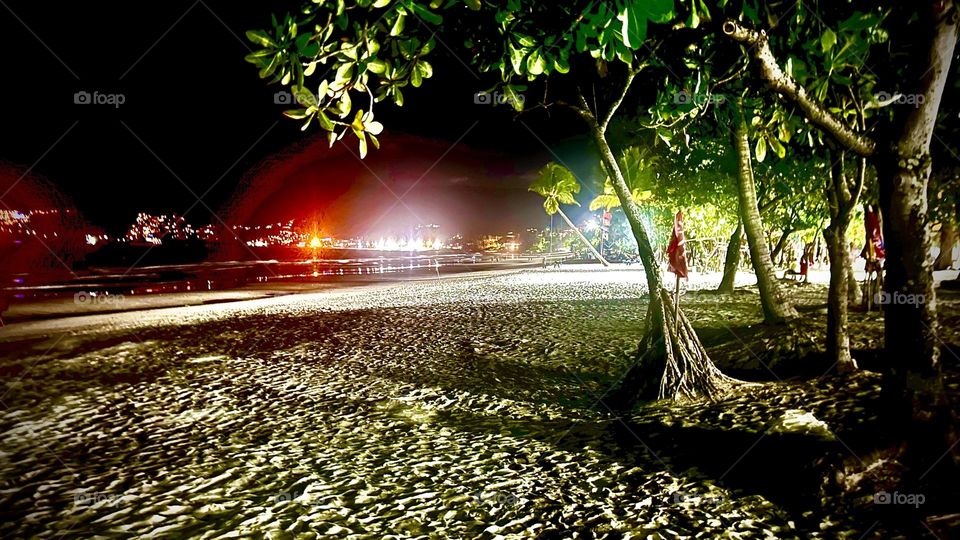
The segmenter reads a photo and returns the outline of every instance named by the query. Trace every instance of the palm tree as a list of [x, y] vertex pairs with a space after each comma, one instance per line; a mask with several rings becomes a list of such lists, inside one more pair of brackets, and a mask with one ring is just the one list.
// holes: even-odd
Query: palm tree
[[545, 197], [544, 208], [548, 215], [559, 214], [569, 226], [573, 229], [584, 244], [588, 247], [595, 258], [605, 266], [609, 266], [609, 264], [564, 213], [560, 207], [561, 204], [573, 204], [579, 206], [574, 196], [580, 191], [581, 187], [573, 173], [566, 168], [556, 163], [552, 162], [544, 166], [540, 171], [538, 177], [528, 189]]
[[[653, 196], [652, 190], [656, 180], [656, 172], [655, 168], [658, 158], [647, 149], [641, 150], [637, 145], [628, 148], [622, 153], [618, 163], [630, 190], [632, 200], [638, 204], [652, 200]], [[593, 211], [603, 208], [608, 211], [621, 205], [609, 175], [605, 181], [602, 194], [595, 197], [589, 205], [589, 209]]]

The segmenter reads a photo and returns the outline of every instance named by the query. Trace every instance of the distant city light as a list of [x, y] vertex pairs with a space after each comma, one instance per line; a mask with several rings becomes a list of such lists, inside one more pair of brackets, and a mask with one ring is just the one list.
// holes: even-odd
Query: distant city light
[[[108, 235], [93, 227], [74, 231], [63, 230], [65, 217], [72, 211], [55, 209], [36, 209], [26, 210], [0, 209], [0, 236], [9, 236], [14, 245], [21, 245], [28, 237], [48, 238], [70, 237], [78, 245], [85, 245], [91, 252], [104, 246], [117, 243], [149, 248], [164, 245], [178, 246], [203, 243], [214, 246], [233, 241], [241, 242], [250, 248], [262, 249], [291, 248], [302, 250], [363, 250], [390, 252], [421, 253], [437, 251], [518, 252], [528, 250], [536, 252], [544, 250], [548, 244], [549, 229], [528, 229], [522, 233], [488, 234], [466, 239], [462, 234], [442, 235], [440, 225], [430, 223], [418, 225], [404, 233], [376, 238], [362, 237], [340, 237], [318, 229], [315, 223], [292, 219], [275, 223], [250, 225], [238, 223], [194, 226], [182, 216], [175, 214], [154, 214], [139, 212], [125, 232], [118, 236]], [[549, 244], [555, 250], [564, 250], [563, 241], [570, 231], [563, 230], [554, 237], [559, 245]], [[584, 229], [593, 230], [600, 225], [594, 220], [585, 223]]]

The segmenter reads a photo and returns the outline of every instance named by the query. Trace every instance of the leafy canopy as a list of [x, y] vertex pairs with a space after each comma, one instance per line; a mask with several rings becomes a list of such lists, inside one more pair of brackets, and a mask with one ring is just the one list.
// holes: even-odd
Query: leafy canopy
[[[274, 15], [271, 29], [247, 31], [247, 39], [262, 48], [247, 55], [246, 60], [258, 67], [260, 77], [289, 87], [295, 101], [301, 108], [285, 111], [286, 116], [303, 122], [302, 130], [315, 121], [327, 133], [330, 145], [352, 132], [358, 139], [361, 158], [367, 154], [367, 141], [379, 148], [378, 136], [384, 127], [374, 120], [374, 104], [388, 100], [401, 107], [404, 98], [402, 89], [407, 86], [418, 87], [433, 74], [433, 66], [425, 59], [436, 45], [431, 28], [444, 21], [438, 11], [443, 1], [419, 2], [413, 0], [307, 1], [297, 16], [288, 14], [279, 20]], [[448, 1], [447, 6], [465, 4], [474, 9], [479, 8], [478, 1]]]
[[554, 162], [550, 162], [539, 171], [537, 179], [530, 185], [529, 190], [545, 197], [544, 208], [548, 216], [558, 213], [560, 204], [573, 205], [579, 205], [574, 196], [580, 192], [581, 187], [574, 174], [565, 167]]

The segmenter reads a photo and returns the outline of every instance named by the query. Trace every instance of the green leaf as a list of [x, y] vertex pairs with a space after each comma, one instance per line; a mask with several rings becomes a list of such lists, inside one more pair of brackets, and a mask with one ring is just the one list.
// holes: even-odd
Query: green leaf
[[420, 51], [420, 55], [423, 56], [428, 54], [432, 51], [436, 44], [435, 38], [431, 37], [423, 46]]
[[363, 109], [356, 111], [355, 117], [353, 121], [350, 126], [358, 134], [364, 130], [363, 119]]
[[431, 64], [425, 60], [421, 60], [415, 65], [414, 70], [420, 73], [421, 77], [425, 79], [432, 77], [433, 73], [433, 69]]
[[363, 132], [360, 132], [359, 136], [359, 152], [361, 160], [366, 157], [367, 151], [367, 142], [366, 137]]
[[278, 47], [277, 45], [270, 37], [267, 33], [261, 30], [251, 30], [246, 32], [246, 36], [248, 40], [256, 44], [266, 47], [271, 47], [275, 49]]
[[545, 61], [538, 51], [534, 49], [527, 58], [526, 65], [527, 72], [532, 75], [540, 75], [545, 71], [547, 66]]
[[321, 128], [326, 131], [332, 131], [334, 129], [334, 125], [327, 115], [321, 110], [317, 110], [317, 119]]
[[306, 118], [308, 114], [306, 109], [296, 109], [294, 110], [288, 110], [283, 112], [284, 115], [292, 119], [299, 120]]
[[773, 136], [767, 137], [769, 145], [780, 159], [784, 158], [786, 154], [786, 149], [783, 144]]
[[514, 48], [511, 44], [509, 47], [510, 60], [515, 73], [519, 75], [522, 74], [524, 53], [523, 49]]
[[367, 64], [367, 68], [372, 72], [379, 75], [382, 75], [386, 72], [388, 65], [384, 60], [374, 59]]
[[880, 22], [880, 18], [873, 14], [861, 12], [857, 12], [839, 25], [840, 30], [856, 31], [874, 27]]
[[299, 104], [305, 107], [315, 106], [318, 104], [316, 96], [311, 92], [305, 88], [299, 87], [293, 87], [291, 90], [294, 97]]
[[268, 57], [274, 55], [276, 51], [271, 49], [261, 49], [245, 56], [245, 61], [256, 65], [260, 67], [264, 65], [269, 62]]
[[[698, 28], [700, 24], [701, 20], [696, 5], [691, 5], [690, 15], [685, 23], [691, 28]], [[709, 13], [707, 10], [705, 13]]]
[[571, 205], [578, 205], [578, 204], [572, 193], [567, 192], [557, 193], [556, 197], [557, 201], [562, 204]]
[[622, 23], [621, 33], [623, 37], [623, 41], [626, 46], [634, 50], [638, 49], [646, 38], [647, 22], [647, 18], [641, 7], [636, 6], [635, 3], [627, 5], [619, 17]]
[[259, 71], [259, 78], [266, 78], [273, 74], [276, 69], [279, 65], [279, 61], [280, 55], [276, 53], [271, 59], [269, 63]]
[[320, 44], [316, 42], [310, 42], [301, 52], [302, 55], [307, 58], [311, 58], [316, 57], [320, 50]]
[[422, 75], [419, 69], [418, 70], [416, 64], [410, 74], [410, 84], [414, 87], [420, 87], [422, 83]]
[[405, 21], [406, 15], [404, 11], [400, 11], [390, 31], [390, 36], [396, 36], [400, 35], [403, 31], [405, 25]]
[[669, 22], [675, 15], [674, 10], [674, 0], [628, 0], [617, 18], [621, 20], [621, 31], [623, 42], [629, 48], [635, 50], [641, 47], [646, 37], [648, 22], [659, 23]]
[[410, 60], [414, 58], [416, 55], [420, 45], [419, 40], [415, 37], [408, 39], [400, 42], [399, 46], [400, 52], [404, 59]]
[[303, 51], [308, 44], [310, 40], [310, 34], [304, 34], [298, 35], [295, 41], [296, 48], [300, 51]]
[[441, 24], [443, 20], [441, 16], [431, 11], [425, 7], [417, 3], [410, 3], [409, 5], [415, 15], [424, 21], [436, 25]]
[[507, 84], [504, 88], [504, 95], [507, 102], [518, 112], [522, 112], [524, 107], [524, 98], [519, 95], [513, 86]]
[[379, 122], [375, 121], [371, 121], [365, 124], [365, 131], [372, 135], [379, 135], [383, 129], [383, 125]]
[[480, 0], [464, 0], [464, 2], [467, 6], [470, 9], [474, 11], [479, 11], [481, 7], [481, 3]]
[[837, 42], [837, 36], [832, 30], [828, 28], [822, 35], [820, 40], [821, 46], [823, 52], [827, 52], [832, 49]]
[[763, 162], [766, 156], [767, 146], [765, 138], [761, 136], [758, 139], [755, 148], [755, 155], [758, 162]]
[[349, 114], [352, 108], [352, 101], [349, 92], [343, 92], [339, 100], [334, 103], [334, 108], [340, 118], [346, 118]]
[[674, 0], [634, 0], [635, 5], [639, 4], [644, 6], [648, 20], [651, 22], [663, 24], [669, 22], [674, 16]]

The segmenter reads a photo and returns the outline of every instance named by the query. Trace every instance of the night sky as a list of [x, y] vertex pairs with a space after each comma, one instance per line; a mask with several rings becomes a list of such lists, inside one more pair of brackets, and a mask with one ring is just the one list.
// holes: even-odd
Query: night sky
[[[525, 191], [533, 171], [552, 158], [548, 145], [571, 166], [589, 172], [592, 162], [582, 128], [573, 119], [528, 112], [518, 119], [509, 108], [473, 104], [473, 92], [490, 87], [495, 79], [479, 75], [440, 46], [434, 54], [435, 75], [418, 90], [409, 89], [402, 110], [383, 103], [376, 112], [387, 128], [381, 140], [389, 145], [380, 156], [373, 149], [363, 165], [344, 148], [329, 152], [318, 128], [300, 132], [298, 123], [283, 117], [272, 96], [281, 86], [268, 86], [242, 58], [249, 52], [243, 31], [268, 26], [271, 11], [284, 12], [298, 3], [170, 2], [143, 4], [127, 2], [59, 3], [54, 7], [42, 3], [4, 0], [0, 7], [0, 24], [5, 51], [0, 161], [49, 181], [74, 203], [89, 223], [121, 231], [138, 211], [185, 213], [196, 224], [226, 220], [266, 221], [277, 218], [319, 216], [341, 234], [364, 232], [370, 224], [358, 222], [393, 205], [395, 209], [379, 221], [380, 229], [407, 227], [417, 218], [439, 222], [451, 232], [494, 232], [547, 223], [536, 196]], [[124, 95], [121, 106], [74, 104], [75, 92]], [[431, 164], [456, 142], [460, 143], [431, 171]], [[398, 205], [390, 191], [400, 194], [417, 184]]]

